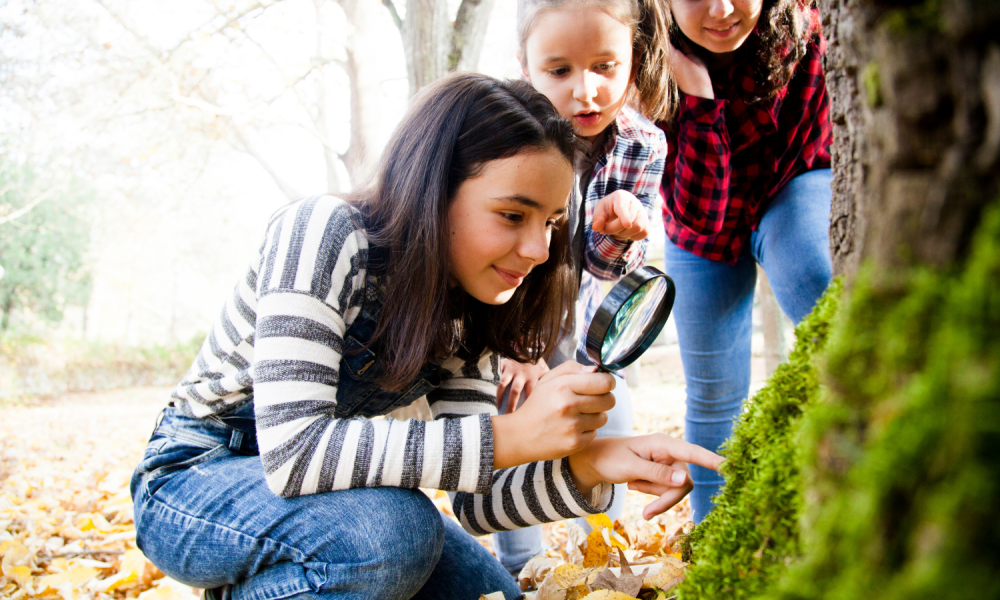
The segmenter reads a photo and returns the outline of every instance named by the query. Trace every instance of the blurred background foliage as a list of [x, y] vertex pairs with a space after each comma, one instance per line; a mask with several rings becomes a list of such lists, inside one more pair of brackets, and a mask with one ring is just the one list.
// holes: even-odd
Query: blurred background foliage
[[167, 3], [150, 0], [10, 0], [0, 4], [0, 191], [0, 397], [175, 379], [182, 374], [198, 346], [189, 342], [202, 335], [260, 240], [268, 215], [286, 202], [309, 195], [347, 192], [363, 182], [414, 92], [452, 69], [478, 70], [498, 76], [518, 77], [514, 43], [514, 0], [179, 0]]

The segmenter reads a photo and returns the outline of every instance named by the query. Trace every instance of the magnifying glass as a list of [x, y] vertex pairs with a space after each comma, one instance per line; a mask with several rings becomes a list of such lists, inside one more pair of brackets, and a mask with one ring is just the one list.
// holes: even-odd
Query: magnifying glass
[[586, 349], [588, 356], [598, 367], [598, 372], [608, 372], [620, 370], [637, 360], [656, 338], [662, 329], [671, 311], [675, 296], [675, 285], [669, 277], [654, 267], [639, 267], [623, 278], [611, 289], [596, 312], [587, 332]]

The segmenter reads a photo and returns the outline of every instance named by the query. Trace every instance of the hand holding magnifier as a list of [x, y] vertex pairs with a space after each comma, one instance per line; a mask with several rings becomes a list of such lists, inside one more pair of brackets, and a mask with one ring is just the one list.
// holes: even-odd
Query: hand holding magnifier
[[625, 277], [611, 289], [597, 311], [588, 329], [585, 348], [589, 357], [597, 366], [600, 373], [620, 370], [632, 363], [650, 346], [662, 329], [671, 311], [675, 296], [675, 287], [673, 281], [658, 269], [651, 267], [639, 267]]

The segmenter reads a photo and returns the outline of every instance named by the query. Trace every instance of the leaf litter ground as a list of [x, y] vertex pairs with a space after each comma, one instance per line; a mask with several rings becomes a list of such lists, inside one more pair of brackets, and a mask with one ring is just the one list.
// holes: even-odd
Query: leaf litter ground
[[[100, 393], [72, 394], [28, 404], [0, 406], [0, 598], [102, 599], [193, 600], [201, 593], [166, 577], [137, 550], [128, 483], [158, 414], [169, 397], [169, 388], [133, 388]], [[597, 528], [599, 539], [568, 522], [543, 526], [549, 549], [523, 571], [522, 588], [538, 589], [537, 600], [581, 598], [598, 584], [613, 587], [624, 577], [633, 588], [636, 580], [621, 572], [618, 546], [624, 546], [623, 556], [640, 574], [656, 561], [682, 570], [673, 541], [691, 516], [686, 501], [649, 523], [640, 518], [642, 509], [653, 497], [629, 491], [624, 517], [617, 524]], [[672, 365], [652, 364], [646, 366], [644, 386], [633, 390], [636, 434], [658, 431], [683, 435], [683, 388]], [[453, 516], [445, 494], [427, 491], [445, 515]], [[652, 355], [654, 361], [676, 362], [672, 357]], [[576, 585], [561, 589], [554, 576], [559, 571], [559, 582]], [[593, 599], [631, 597], [604, 594]], [[613, 568], [599, 582], [598, 578], [608, 565]], [[491, 550], [489, 537], [480, 539]], [[609, 594], [625, 593], [604, 587]], [[552, 580], [548, 588], [543, 587], [547, 577]]]

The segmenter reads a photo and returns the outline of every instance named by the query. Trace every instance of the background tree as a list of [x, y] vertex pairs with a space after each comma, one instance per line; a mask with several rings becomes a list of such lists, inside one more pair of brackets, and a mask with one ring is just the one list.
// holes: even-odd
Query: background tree
[[85, 306], [91, 290], [91, 279], [85, 264], [85, 255], [89, 240], [90, 224], [86, 211], [89, 197], [59, 184], [40, 185], [29, 167], [17, 164], [6, 158], [0, 162], [0, 264], [3, 268], [3, 275], [0, 279], [0, 335], [9, 331], [14, 315], [51, 322], [61, 321], [66, 306]]

